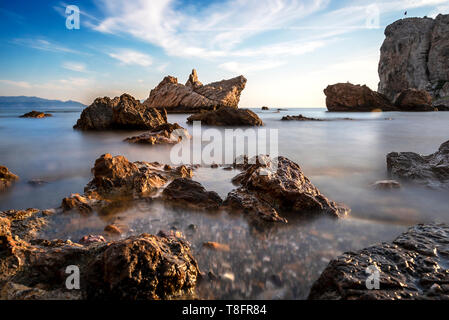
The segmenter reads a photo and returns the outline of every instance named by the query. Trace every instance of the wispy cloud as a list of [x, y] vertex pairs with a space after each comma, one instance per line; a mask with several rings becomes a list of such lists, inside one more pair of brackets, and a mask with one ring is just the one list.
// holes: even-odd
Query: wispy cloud
[[76, 53], [78, 54], [82, 52], [80, 52], [58, 44], [45, 39], [41, 39], [39, 38], [35, 39], [29, 38], [17, 38], [12, 40], [12, 43], [28, 47], [39, 50], [54, 52], [71, 53]]
[[0, 82], [9, 85], [24, 88], [30, 88], [33, 86], [29, 83], [24, 81], [18, 81], [8, 80], [0, 79]]
[[47, 89], [53, 89], [57, 90], [78, 87], [86, 87], [93, 83], [93, 80], [88, 78], [72, 77], [68, 77], [70, 78], [56, 80], [43, 83], [32, 83], [25, 81], [16, 81], [4, 79], [0, 79], [0, 82], [8, 85], [28, 89], [36, 88]]
[[137, 65], [141, 66], [146, 67], [150, 66], [152, 64], [152, 60], [151, 56], [148, 55], [140, 52], [128, 49], [122, 49], [114, 52], [112, 52], [108, 54], [110, 57], [120, 61], [122, 64], [127, 65]]
[[83, 72], [83, 73], [87, 72], [86, 66], [84, 63], [68, 61], [62, 64], [62, 67], [69, 70], [79, 72]]

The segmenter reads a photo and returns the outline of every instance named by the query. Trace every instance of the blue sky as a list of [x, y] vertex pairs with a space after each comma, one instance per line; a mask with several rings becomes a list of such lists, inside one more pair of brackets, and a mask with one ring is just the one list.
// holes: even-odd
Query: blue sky
[[[188, 0], [135, 0], [47, 1], [0, 0], [0, 71], [0, 95], [31, 95], [54, 99], [71, 99], [90, 104], [96, 96], [115, 96], [125, 92], [144, 100], [165, 75], [173, 75], [184, 84], [192, 68], [197, 68], [200, 81], [206, 83], [243, 74], [248, 78], [247, 87], [241, 97], [241, 107], [258, 107], [265, 105], [276, 107], [322, 107], [325, 103], [323, 89], [329, 84], [348, 81], [367, 85], [376, 90], [378, 81], [377, 66], [385, 26], [403, 17], [406, 9], [409, 16], [432, 17], [439, 13], [449, 13], [449, 0], [245, 0], [198, 1]], [[66, 5], [77, 5], [80, 10], [80, 29], [66, 29]]]

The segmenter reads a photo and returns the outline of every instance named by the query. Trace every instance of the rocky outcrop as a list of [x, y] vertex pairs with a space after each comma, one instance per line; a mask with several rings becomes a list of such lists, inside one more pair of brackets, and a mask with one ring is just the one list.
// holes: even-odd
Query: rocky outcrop
[[[192, 296], [199, 274], [199, 268], [191, 253], [189, 244], [183, 238], [172, 236], [157, 236], [145, 234], [114, 242], [106, 243], [103, 238], [98, 241], [84, 241], [82, 245], [69, 241], [36, 239], [30, 236], [31, 232], [41, 229], [44, 224], [36, 225], [36, 221], [45, 220], [40, 210], [30, 209], [26, 211], [0, 212], [0, 299], [98, 299], [102, 300], [115, 299], [127, 300], [164, 299]], [[72, 271], [67, 272], [67, 266], [78, 266], [80, 273], [80, 286], [78, 290], [67, 290], [66, 281]]]
[[185, 139], [190, 139], [191, 137], [187, 130], [177, 124], [178, 123], [173, 124], [167, 123], [159, 126], [155, 128], [150, 131], [143, 134], [125, 139], [124, 141], [131, 143], [144, 144], [156, 145], [157, 144], [176, 144], [180, 142]]
[[395, 98], [394, 103], [397, 108], [401, 111], [433, 111], [436, 109], [432, 105], [432, 99], [430, 95], [427, 91], [412, 89], [407, 89], [399, 93]]
[[201, 121], [201, 124], [205, 125], [218, 126], [263, 126], [263, 122], [253, 111], [246, 109], [236, 109], [223, 107], [219, 109], [212, 111], [208, 111], [195, 114], [187, 118], [187, 122], [192, 123], [195, 121]]
[[241, 93], [245, 87], [247, 79], [243, 76], [204, 85], [199, 81], [195, 68], [184, 86], [178, 82], [177, 78], [170, 76], [165, 77], [150, 93], [149, 97], [143, 104], [148, 107], [155, 108], [163, 108], [170, 113], [195, 113], [204, 110], [212, 110], [222, 107], [228, 107], [237, 108], [240, 98]]
[[322, 215], [334, 217], [339, 217], [344, 216], [349, 212], [348, 208], [327, 199], [310, 181], [303, 173], [300, 167], [292, 161], [284, 157], [279, 157], [275, 159], [271, 159], [267, 157], [258, 157], [254, 164], [249, 163], [244, 166], [244, 171], [235, 177], [232, 181], [240, 187], [230, 192], [225, 200], [223, 205], [230, 208], [241, 211], [259, 220], [277, 222], [288, 222], [285, 218], [280, 216], [280, 213], [287, 212], [295, 213], [304, 216], [313, 216]]
[[198, 182], [184, 178], [178, 178], [169, 184], [162, 192], [162, 198], [172, 204], [179, 206], [197, 209], [215, 210], [219, 208], [222, 203], [222, 200], [216, 192], [208, 191]]
[[384, 111], [392, 111], [396, 109], [389, 100], [383, 95], [373, 91], [365, 85], [362, 86], [349, 83], [340, 83], [333, 85], [329, 85], [324, 91], [326, 98], [326, 105], [329, 111], [336, 112], [369, 112], [377, 110]]
[[74, 127], [75, 129], [86, 130], [100, 130], [119, 129], [142, 130], [153, 129], [160, 125], [167, 123], [166, 113], [153, 108], [149, 108], [145, 106], [128, 94], [124, 94], [111, 100], [109, 97], [97, 98], [90, 106], [83, 110], [79, 119]]
[[324, 120], [315, 118], [307, 117], [306, 117], [301, 114], [297, 116], [294, 116], [289, 115], [282, 117], [281, 121], [322, 121]]
[[18, 176], [10, 172], [8, 168], [0, 165], [0, 192], [2, 192], [11, 187], [13, 183], [17, 181], [19, 178]]
[[[381, 243], [359, 251], [346, 253], [336, 259], [332, 260], [312, 287], [308, 299], [345, 299], [350, 300], [359, 299], [368, 300], [427, 299], [442, 299], [447, 300], [449, 296], [449, 271], [447, 267], [449, 262], [449, 227], [445, 225], [418, 225], [411, 228], [391, 243]], [[377, 271], [379, 276], [379, 286], [377, 290], [369, 290], [368, 287], [373, 288], [374, 279], [370, 279], [370, 275], [374, 275]]]
[[434, 106], [443, 105], [449, 106], [449, 93], [444, 89], [449, 81], [449, 15], [438, 15], [435, 19], [427, 18], [408, 18], [397, 21], [387, 27], [385, 31], [385, 40], [381, 48], [381, 53], [378, 71], [380, 80], [378, 91], [392, 100], [404, 90], [409, 89], [425, 90], [432, 96]]
[[387, 155], [387, 169], [392, 176], [398, 177], [407, 180], [412, 180], [426, 185], [430, 187], [449, 187], [449, 141], [447, 141], [440, 146], [438, 151], [430, 155], [424, 156], [411, 152], [392, 152]]
[[20, 116], [22, 118], [38, 118], [51, 117], [52, 115], [52, 114], [36, 111], [33, 110], [33, 111], [26, 113]]

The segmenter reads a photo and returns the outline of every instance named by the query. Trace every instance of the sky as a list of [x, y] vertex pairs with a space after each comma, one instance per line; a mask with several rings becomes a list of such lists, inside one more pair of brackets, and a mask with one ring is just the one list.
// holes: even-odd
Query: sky
[[[22, 95], [64, 100], [75, 100], [89, 105], [97, 96], [118, 96], [125, 92], [139, 99], [146, 99], [150, 91], [167, 75], [176, 76], [180, 83], [185, 83], [192, 69], [196, 69], [201, 83], [207, 83], [243, 75], [249, 80], [239, 102], [241, 107], [311, 108], [325, 106], [324, 88], [330, 84], [348, 81], [357, 84], [366, 84], [375, 91], [379, 80], [377, 70], [380, 48], [383, 41], [385, 27], [396, 20], [406, 17], [435, 17], [438, 13], [449, 14], [449, 0], [223, 0], [215, 1], [171, 0], [134, 0], [46, 1], [0, 0], [0, 95], [9, 96]], [[73, 25], [73, 11], [66, 12], [67, 7], [73, 5], [79, 7], [79, 28], [67, 28], [67, 18]]]

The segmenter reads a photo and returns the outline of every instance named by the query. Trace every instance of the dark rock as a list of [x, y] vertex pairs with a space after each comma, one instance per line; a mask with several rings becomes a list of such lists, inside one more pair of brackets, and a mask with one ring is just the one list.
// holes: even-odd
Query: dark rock
[[167, 123], [159, 126], [146, 133], [142, 134], [138, 136], [127, 138], [124, 141], [132, 143], [147, 144], [153, 145], [158, 144], [175, 144], [182, 141], [184, 139], [190, 139], [191, 137], [187, 130], [177, 124], [178, 123], [173, 124]]
[[264, 106], [260, 109], [266, 111], [270, 109], [268, 108], [270, 107]]
[[127, 94], [123, 94], [122, 96], [111, 99], [109, 97], [97, 98], [90, 106], [83, 110], [80, 118], [74, 127], [75, 129], [86, 130], [98, 130], [121, 129], [140, 130], [153, 129], [162, 124], [167, 123], [166, 112], [146, 107], [131, 96]]
[[41, 186], [47, 184], [48, 184], [48, 182], [44, 180], [40, 179], [33, 179], [28, 181], [28, 184], [35, 187]]
[[[336, 259], [332, 260], [312, 287], [308, 299], [344, 299], [351, 300], [358, 299], [363, 300], [432, 299], [449, 299], [449, 287], [444, 287], [449, 281], [449, 271], [447, 267], [449, 260], [449, 226], [432, 224], [414, 226], [391, 243], [381, 243], [359, 251], [346, 253]], [[366, 271], [368, 267], [375, 268], [379, 271], [379, 290], [369, 290], [367, 284], [370, 273]]]
[[52, 114], [36, 111], [33, 110], [33, 111], [26, 113], [20, 116], [22, 118], [38, 118], [51, 117], [52, 115]]
[[392, 152], [387, 155], [387, 168], [390, 174], [403, 179], [416, 181], [427, 185], [431, 187], [447, 187], [449, 180], [449, 141], [447, 141], [441, 145], [438, 151], [430, 155], [424, 156], [411, 152]]
[[186, 119], [188, 123], [192, 123], [195, 121], [201, 121], [202, 125], [221, 126], [262, 126], [263, 124], [262, 120], [253, 112], [251, 110], [245, 109], [222, 108], [212, 111], [208, 111], [195, 114]]
[[105, 238], [101, 235], [87, 235], [85, 236], [79, 240], [79, 244], [80, 243], [84, 245], [89, 245], [93, 243], [104, 243], [106, 242]]
[[301, 114], [297, 116], [292, 116], [288, 115], [283, 117], [281, 120], [284, 121], [322, 121], [324, 120], [320, 119], [306, 117]]
[[2, 192], [11, 187], [13, 183], [17, 181], [19, 178], [18, 176], [10, 172], [8, 168], [0, 165], [0, 192]]
[[401, 184], [395, 180], [380, 180], [382, 181], [377, 181], [371, 186], [375, 188], [375, 189], [382, 190], [397, 189], [401, 188]]
[[162, 195], [163, 199], [177, 205], [185, 206], [197, 209], [205, 209], [209, 210], [218, 209], [223, 201], [216, 192], [208, 191], [198, 182], [184, 178], [179, 178], [174, 180], [163, 190]]

